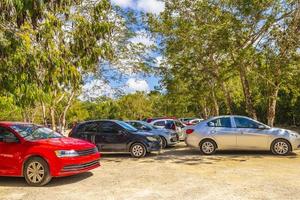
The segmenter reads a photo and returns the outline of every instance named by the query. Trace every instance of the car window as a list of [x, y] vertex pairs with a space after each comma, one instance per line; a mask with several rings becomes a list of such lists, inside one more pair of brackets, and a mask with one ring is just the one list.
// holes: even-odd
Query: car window
[[237, 128], [259, 128], [259, 125], [262, 125], [252, 120], [246, 118], [240, 117], [234, 117], [234, 120]]
[[113, 122], [104, 122], [102, 123], [101, 124], [99, 128], [100, 132], [101, 133], [105, 134], [106, 133], [115, 134], [119, 132], [119, 131], [123, 129], [120, 126]]
[[96, 133], [98, 130], [99, 124], [95, 122], [91, 123], [89, 123], [84, 126], [83, 131], [86, 132]]
[[229, 117], [221, 117], [223, 118], [218, 118], [208, 122], [208, 126], [213, 127], [225, 127], [229, 128], [233, 127], [231, 125], [231, 121]]
[[178, 121], [175, 121], [175, 125], [178, 127], [184, 128], [183, 127], [185, 126], [183, 124]]
[[4, 137], [9, 137], [7, 136], [14, 137], [16, 138], [16, 136], [11, 132], [5, 128], [1, 127], [0, 128], [0, 142], [3, 142]]
[[158, 121], [153, 124], [156, 126], [165, 126], [165, 121]]

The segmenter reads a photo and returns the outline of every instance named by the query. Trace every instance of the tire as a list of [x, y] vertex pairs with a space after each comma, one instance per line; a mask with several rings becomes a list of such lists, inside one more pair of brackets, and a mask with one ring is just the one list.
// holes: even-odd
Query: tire
[[164, 149], [168, 146], [167, 143], [166, 139], [162, 136], [160, 136], [162, 142], [160, 143], [162, 144], [161, 147], [163, 149]]
[[274, 141], [273, 141], [271, 146], [271, 150], [273, 154], [277, 155], [281, 155], [284, 156], [290, 154], [292, 150], [290, 143], [288, 141], [284, 139], [278, 139]]
[[43, 159], [39, 157], [32, 157], [34, 158], [30, 158], [25, 164], [23, 173], [26, 181], [29, 185], [34, 186], [41, 186], [45, 185], [50, 182], [51, 178], [52, 178], [50, 174], [49, 167], [46, 161]]
[[141, 143], [135, 143], [131, 146], [130, 150], [131, 156], [135, 158], [140, 158], [145, 156], [147, 152], [145, 146]]
[[202, 141], [201, 140], [200, 146], [200, 150], [202, 154], [206, 155], [210, 155], [214, 154], [217, 148], [217, 146], [215, 142], [212, 140], [206, 139]]

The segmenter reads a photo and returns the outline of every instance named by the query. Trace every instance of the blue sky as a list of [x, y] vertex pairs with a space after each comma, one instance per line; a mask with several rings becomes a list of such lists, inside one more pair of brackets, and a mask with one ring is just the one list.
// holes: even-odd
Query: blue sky
[[[102, 95], [105, 95], [113, 97], [116, 89], [121, 90], [126, 93], [133, 93], [137, 91], [143, 91], [148, 92], [155, 89], [153, 88], [159, 85], [159, 78], [154, 75], [149, 75], [145, 76], [145, 74], [131, 73], [127, 74], [125, 72], [120, 80], [116, 81], [112, 79], [109, 79], [109, 82], [105, 82], [92, 78], [88, 78], [83, 88], [84, 96], [91, 98], [95, 98]], [[112, 4], [120, 7], [124, 9], [130, 9], [135, 11], [138, 17], [140, 12], [158, 14], [163, 11], [165, 7], [164, 2], [157, 0], [111, 0]], [[142, 24], [138, 27], [134, 27], [133, 30], [136, 30], [137, 36], [130, 39], [132, 43], [141, 43], [148, 47], [156, 43], [146, 34]], [[152, 53], [155, 55], [157, 63], [159, 63], [161, 59], [161, 55]], [[109, 75], [114, 73], [113, 72], [109, 73]], [[130, 68], [130, 66], [127, 67]]]

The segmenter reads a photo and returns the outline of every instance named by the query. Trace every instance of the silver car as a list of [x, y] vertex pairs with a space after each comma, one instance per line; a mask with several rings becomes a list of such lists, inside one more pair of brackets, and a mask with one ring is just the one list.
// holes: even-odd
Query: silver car
[[141, 131], [145, 131], [150, 133], [154, 135], [160, 136], [160, 137], [162, 141], [162, 148], [166, 148], [168, 146], [172, 146], [178, 143], [179, 142], [179, 138], [178, 134], [174, 131], [162, 128], [158, 128], [146, 122], [137, 120], [130, 120], [125, 122], [128, 123], [132, 126]]
[[187, 127], [184, 129], [186, 133], [186, 137], [185, 141], [188, 146], [196, 148], [199, 148], [202, 153], [207, 155], [215, 153], [216, 150], [271, 150], [273, 154], [282, 155], [287, 155], [292, 151], [300, 148], [300, 135], [296, 132], [279, 128], [272, 128], [248, 117], [240, 116], [218, 116], [201, 122], [193, 127]]

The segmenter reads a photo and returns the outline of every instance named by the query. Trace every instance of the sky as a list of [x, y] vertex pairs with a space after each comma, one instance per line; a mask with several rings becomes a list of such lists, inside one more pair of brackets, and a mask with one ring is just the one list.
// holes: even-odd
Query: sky
[[[112, 79], [110, 79], [109, 83], [100, 80], [90, 79], [87, 80], [83, 88], [83, 93], [81, 98], [86, 100], [96, 98], [103, 95], [113, 97], [116, 89], [121, 90], [126, 94], [133, 93], [137, 91], [141, 91], [148, 92], [155, 89], [153, 88], [159, 85], [159, 78], [154, 75], [134, 74], [130, 73], [127, 75], [123, 76], [121, 80], [116, 81]], [[124, 9], [131, 9], [138, 13], [141, 12], [149, 13], [158, 14], [164, 10], [165, 6], [164, 2], [157, 0], [111, 0], [112, 4], [120, 7]], [[147, 46], [155, 44], [155, 41], [151, 40], [144, 31], [142, 27], [135, 27], [137, 36], [130, 39], [131, 42], [136, 43], [141, 43]], [[161, 56], [157, 55], [156, 59], [158, 64], [161, 59]]]

